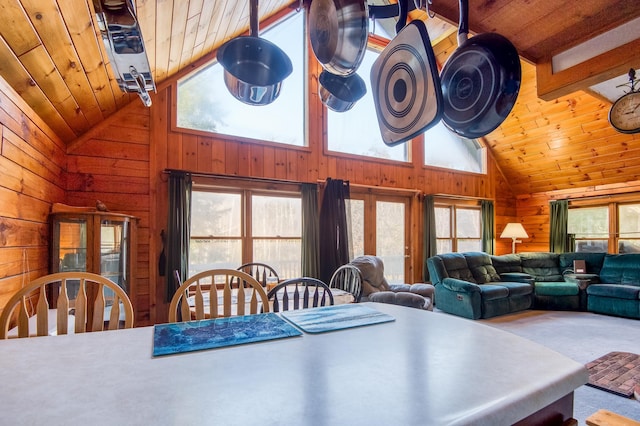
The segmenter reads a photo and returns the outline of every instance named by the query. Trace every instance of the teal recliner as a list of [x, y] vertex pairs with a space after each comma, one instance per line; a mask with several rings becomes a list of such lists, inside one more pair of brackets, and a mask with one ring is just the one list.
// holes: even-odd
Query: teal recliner
[[485, 253], [476, 252], [450, 253], [433, 256], [426, 261], [432, 282], [435, 287], [435, 299], [437, 308], [448, 313], [472, 319], [489, 318], [523, 310], [530, 309], [533, 298], [533, 286], [531, 280], [524, 279], [520, 282], [508, 279], [503, 280], [494, 267], [490, 256]]

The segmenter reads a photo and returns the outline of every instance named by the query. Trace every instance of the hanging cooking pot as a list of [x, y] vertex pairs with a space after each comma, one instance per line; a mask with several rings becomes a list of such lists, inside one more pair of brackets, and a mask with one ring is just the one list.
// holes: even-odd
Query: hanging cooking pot
[[282, 81], [292, 73], [292, 63], [288, 56], [274, 44], [258, 36], [258, 0], [250, 0], [250, 36], [243, 36], [237, 37], [223, 44], [217, 51], [217, 59], [224, 69], [224, 81], [229, 91], [236, 99], [251, 105], [265, 105], [271, 103], [278, 97]]
[[317, 59], [325, 70], [337, 75], [349, 75], [355, 72], [361, 63], [365, 54], [369, 34], [368, 7], [366, 0], [312, 0], [309, 12], [309, 32], [312, 49]]
[[468, 0], [460, 0], [460, 20], [458, 34], [458, 47], [446, 62], [440, 75], [444, 104], [443, 121], [450, 130], [466, 138], [478, 138], [486, 135], [498, 127], [508, 115], [516, 102], [521, 80], [521, 67], [519, 55], [511, 42], [500, 34], [492, 33], [481, 34], [468, 39]]
[[325, 70], [319, 75], [319, 92], [322, 103], [335, 112], [344, 112], [350, 110], [356, 102], [366, 94], [366, 87], [365, 83], [359, 75], [354, 73], [348, 76], [343, 76], [335, 75]]
[[371, 84], [376, 112], [383, 142], [391, 146], [407, 141], [422, 133], [440, 121], [442, 109], [442, 98], [441, 87], [434, 54], [425, 24], [420, 20], [414, 20], [405, 26], [408, 8], [408, 0], [400, 0], [398, 4], [400, 17], [396, 26], [397, 34], [384, 49], [373, 64], [371, 71]]

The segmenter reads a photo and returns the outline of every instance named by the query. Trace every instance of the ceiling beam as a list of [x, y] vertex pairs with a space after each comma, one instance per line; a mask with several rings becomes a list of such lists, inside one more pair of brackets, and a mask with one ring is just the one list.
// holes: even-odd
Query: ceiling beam
[[548, 57], [538, 63], [536, 67], [538, 97], [546, 101], [550, 101], [580, 90], [585, 90], [594, 85], [627, 73], [630, 68], [637, 68], [640, 64], [640, 38], [630, 42], [561, 71], [554, 73], [552, 66], [552, 58]]

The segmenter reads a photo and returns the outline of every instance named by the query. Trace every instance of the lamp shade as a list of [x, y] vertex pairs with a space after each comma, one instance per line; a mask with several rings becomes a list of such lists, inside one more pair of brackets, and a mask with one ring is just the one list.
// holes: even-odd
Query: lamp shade
[[525, 230], [521, 223], [508, 223], [501, 234], [499, 238], [528, 238], [528, 235]]

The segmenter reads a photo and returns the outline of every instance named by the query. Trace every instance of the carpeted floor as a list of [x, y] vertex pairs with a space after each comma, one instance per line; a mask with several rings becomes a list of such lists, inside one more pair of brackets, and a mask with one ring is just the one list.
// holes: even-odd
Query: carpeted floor
[[[584, 312], [548, 311], [527, 310], [520, 313], [479, 321], [487, 325], [505, 330], [543, 345], [581, 363], [586, 364], [613, 351], [640, 354], [640, 321]], [[600, 409], [606, 409], [640, 422], [640, 402], [634, 398], [626, 398], [586, 385], [577, 389], [574, 393], [574, 416], [581, 425], [585, 425], [586, 418]]]

